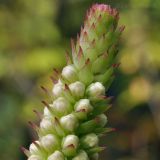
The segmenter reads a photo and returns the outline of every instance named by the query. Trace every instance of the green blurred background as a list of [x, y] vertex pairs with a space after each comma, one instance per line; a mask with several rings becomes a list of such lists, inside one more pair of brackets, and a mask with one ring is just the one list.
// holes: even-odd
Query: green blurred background
[[49, 77], [52, 75], [52, 69], [56, 68], [60, 69], [65, 65], [64, 54], [66, 50], [70, 50], [70, 38], [76, 36], [84, 19], [85, 12], [94, 2], [110, 4], [112, 7], [116, 7], [120, 12], [120, 24], [125, 24], [126, 28], [121, 41], [121, 47], [119, 57], [121, 65], [116, 74], [116, 79], [109, 90], [107, 94], [115, 97], [113, 101], [113, 106], [108, 115], [109, 121], [108, 125], [117, 128], [117, 131], [109, 134], [102, 138], [101, 144], [108, 147], [101, 155], [101, 160], [160, 160], [160, 64], [160, 0], [154, 0], [88, 0], [0, 0], [0, 160], [25, 160], [26, 158], [20, 150], [20, 146], [28, 147], [30, 142], [34, 140], [36, 136], [34, 132], [28, 125], [28, 121], [33, 121], [38, 123], [38, 119], [33, 112], [33, 109], [40, 111], [44, 109], [40, 101], [47, 98], [39, 87], [43, 85], [51, 90], [52, 86], [52, 82]]

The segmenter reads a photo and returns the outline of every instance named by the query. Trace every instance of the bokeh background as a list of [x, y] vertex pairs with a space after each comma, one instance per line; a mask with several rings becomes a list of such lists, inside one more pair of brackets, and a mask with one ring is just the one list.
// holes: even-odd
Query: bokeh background
[[65, 64], [64, 54], [66, 50], [70, 51], [70, 38], [75, 37], [83, 21], [86, 10], [95, 2], [109, 4], [120, 11], [120, 24], [125, 24], [126, 28], [121, 41], [121, 47], [119, 57], [121, 64], [116, 74], [117, 76], [107, 94], [115, 97], [113, 101], [113, 106], [108, 113], [109, 122], [108, 125], [117, 128], [117, 131], [109, 134], [102, 138], [101, 144], [108, 147], [101, 155], [101, 160], [160, 160], [160, 63], [160, 0], [94, 0], [5, 0], [0, 0], [0, 160], [25, 160], [26, 158], [20, 150], [20, 146], [28, 147], [30, 142], [34, 140], [36, 136], [34, 132], [28, 124], [28, 121], [33, 121], [38, 123], [38, 119], [33, 112], [33, 108], [39, 111], [43, 110], [42, 100], [47, 98], [40, 88], [41, 84], [51, 90], [52, 86], [52, 82], [49, 77], [53, 74], [51, 69], [56, 68], [61, 69]]

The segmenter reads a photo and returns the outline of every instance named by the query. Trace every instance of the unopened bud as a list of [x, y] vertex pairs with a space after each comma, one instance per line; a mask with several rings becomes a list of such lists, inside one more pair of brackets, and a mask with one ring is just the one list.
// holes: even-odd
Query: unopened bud
[[62, 71], [62, 75], [63, 77], [64, 78], [70, 82], [75, 82], [77, 79], [77, 75], [75, 67], [71, 65], [67, 65], [69, 66], [64, 67]]
[[62, 143], [62, 145], [63, 153], [67, 156], [74, 156], [76, 153], [79, 143], [79, 138], [77, 136], [73, 135], [69, 135], [66, 137], [65, 138]]
[[103, 83], [98, 82], [94, 82], [96, 83], [92, 83], [88, 88], [87, 91], [90, 97], [96, 97], [94, 98], [101, 96], [101, 95], [105, 95], [105, 87], [101, 84]]
[[72, 95], [78, 98], [80, 98], [84, 96], [85, 89], [85, 85], [81, 82], [77, 81], [75, 82], [70, 84], [69, 86], [70, 92], [71, 90]]
[[54, 96], [57, 97], [61, 96], [62, 93], [64, 89], [64, 84], [59, 80], [57, 84], [55, 84], [52, 91]]
[[43, 160], [43, 158], [37, 155], [32, 155], [27, 159], [30, 160]]
[[55, 114], [59, 116], [62, 116], [67, 114], [70, 106], [69, 105], [68, 101], [63, 97], [60, 97], [56, 99], [51, 106], [52, 109]]
[[53, 128], [53, 124], [50, 118], [48, 117], [44, 117], [40, 123], [40, 127], [42, 130], [43, 131], [47, 131], [52, 129]]
[[81, 150], [76, 157], [75, 157], [71, 160], [89, 160], [87, 153], [85, 151]]
[[[36, 155], [39, 154], [40, 151], [39, 148], [36, 146], [36, 144], [40, 146], [40, 142], [39, 141], [35, 141], [35, 143], [33, 143], [30, 145], [29, 150], [31, 154], [33, 154]], [[35, 143], [37, 143], [35, 144]]]
[[41, 139], [41, 143], [45, 150], [50, 151], [52, 151], [58, 148], [59, 146], [59, 142], [57, 138], [57, 137], [52, 134], [48, 134], [48, 135], [42, 137]]
[[54, 153], [49, 156], [47, 160], [64, 160], [64, 155], [59, 151], [55, 151]]
[[78, 125], [78, 121], [76, 117], [72, 114], [67, 115], [62, 117], [61, 116], [60, 123], [62, 127], [62, 129], [63, 127], [65, 131], [66, 130], [68, 132], [72, 132], [76, 129]]
[[84, 148], [89, 148], [94, 147], [98, 145], [99, 140], [97, 135], [93, 133], [87, 135], [83, 137], [82, 136], [81, 142]]
[[100, 126], [104, 127], [106, 125], [107, 121], [107, 116], [105, 114], [101, 114], [97, 116], [99, 123]]
[[47, 107], [45, 107], [44, 110], [44, 116], [49, 117], [53, 117], [52, 113], [51, 113]]
[[80, 101], [76, 103], [75, 107], [75, 111], [85, 110], [88, 114], [90, 112], [94, 109], [93, 108], [90, 103], [89, 99], [81, 99]]
[[90, 113], [93, 109], [93, 108], [90, 103], [89, 99], [81, 99], [80, 101], [76, 103], [74, 109], [75, 107], [75, 110], [77, 113], [78, 118], [81, 119], [85, 119], [86, 118], [88, 113]]

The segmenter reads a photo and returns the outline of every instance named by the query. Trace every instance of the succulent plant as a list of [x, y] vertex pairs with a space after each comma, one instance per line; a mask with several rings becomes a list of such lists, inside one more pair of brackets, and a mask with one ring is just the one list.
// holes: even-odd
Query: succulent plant
[[[40, 123], [40, 127], [36, 128], [39, 139], [30, 145], [29, 150], [23, 149], [29, 160], [98, 160], [98, 153], [104, 148], [99, 146], [99, 138], [103, 133], [113, 130], [110, 128], [106, 128], [107, 118], [104, 113], [110, 108], [110, 102], [111, 98], [104, 95], [114, 79], [114, 70], [120, 65], [116, 63], [116, 56], [118, 52], [118, 45], [120, 36], [125, 26], [117, 27], [118, 23], [119, 15], [116, 9], [112, 9], [109, 5], [101, 4], [94, 4], [87, 13], [84, 25], [81, 29], [80, 35], [77, 36], [77, 41], [71, 40], [72, 53], [67, 55], [67, 66], [65, 66], [60, 74], [58, 74], [57, 79], [53, 87], [52, 94], [53, 95], [52, 104], [48, 104], [43, 101], [45, 105], [42, 119]], [[55, 71], [57, 75], [57, 70], [55, 70]]]

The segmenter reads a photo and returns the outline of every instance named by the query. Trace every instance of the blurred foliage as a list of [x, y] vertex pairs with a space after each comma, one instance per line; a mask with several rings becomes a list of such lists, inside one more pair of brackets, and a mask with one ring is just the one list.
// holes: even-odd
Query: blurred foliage
[[0, 0], [0, 100], [1, 104], [0, 111], [0, 159], [10, 160], [25, 159], [19, 148], [22, 146], [28, 147], [29, 144], [36, 136], [27, 123], [28, 120], [37, 122], [37, 118], [32, 111], [35, 109], [41, 111], [43, 110], [43, 106], [40, 101], [47, 98], [40, 89], [41, 84], [52, 90], [52, 82], [49, 77], [53, 74], [51, 69], [56, 68], [61, 69], [65, 64], [64, 54], [66, 50], [70, 50], [69, 45], [70, 37], [76, 37], [77, 32], [79, 32], [86, 11], [92, 3], [107, 3], [119, 9], [121, 15], [120, 24], [126, 24], [126, 29], [122, 38], [119, 57], [121, 64], [116, 79], [107, 93], [108, 95], [115, 96], [113, 103], [113, 107], [108, 115], [110, 120], [109, 125], [117, 128], [117, 132], [108, 135], [103, 138], [101, 143], [108, 146], [106, 151], [103, 152], [101, 159], [120, 160], [158, 160], [160, 156], [160, 123], [160, 83], [159, 79], [160, 75], [160, 54], [159, 56], [160, 46], [159, 44], [160, 38], [159, 30], [160, 26], [160, 0], [124, 0], [120, 1], [116, 0], [39, 0]]

